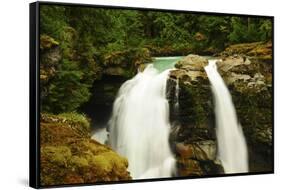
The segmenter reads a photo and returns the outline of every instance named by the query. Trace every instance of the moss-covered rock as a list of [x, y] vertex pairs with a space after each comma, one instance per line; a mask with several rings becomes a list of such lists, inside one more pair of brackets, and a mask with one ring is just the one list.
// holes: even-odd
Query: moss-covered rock
[[59, 45], [59, 42], [57, 41], [53, 38], [47, 35], [44, 34], [40, 36], [40, 49], [44, 50], [49, 49], [53, 47], [55, 47]]
[[146, 48], [135, 48], [137, 49], [132, 49], [124, 51], [117, 51], [111, 52], [105, 55], [103, 59], [103, 63], [105, 67], [104, 72], [105, 75], [113, 76], [117, 76], [126, 78], [130, 78], [134, 76], [138, 70], [139, 65], [153, 61], [152, 60], [150, 55], [150, 51]]
[[[170, 75], [167, 84], [167, 94], [171, 109], [171, 121], [175, 120], [179, 121], [181, 125], [190, 126], [187, 128], [194, 128], [194, 127], [198, 129], [207, 127], [209, 123], [213, 113], [212, 108], [212, 100], [208, 98], [212, 95], [211, 94], [210, 85], [206, 74], [204, 71], [204, 67], [209, 62], [205, 58], [195, 55], [189, 55], [175, 65], [177, 69], [170, 71]], [[174, 111], [175, 106], [173, 106], [177, 100], [179, 104], [178, 112]], [[179, 86], [178, 92], [178, 100], [175, 99], [176, 90], [176, 86], [177, 82]], [[179, 115], [174, 115], [175, 112]]]
[[59, 42], [58, 42], [53, 38], [49, 36], [45, 35], [41, 35], [40, 38], [40, 82], [44, 84], [48, 82], [51, 78], [55, 76], [58, 64], [61, 59], [61, 54], [58, 44], [59, 46]]
[[107, 146], [103, 145], [92, 139], [90, 139], [89, 127], [89, 123], [85, 117], [81, 115], [72, 113], [68, 114], [55, 115], [45, 114], [41, 114], [40, 135], [40, 140], [41, 144], [40, 150], [41, 185], [55, 185], [64, 184], [87, 183], [92, 183], [104, 181], [109, 181], [130, 180], [131, 178], [128, 171], [127, 172], [128, 163], [127, 159], [120, 156]]
[[[64, 131], [67, 132], [64, 134], [69, 134], [73, 135], [75, 133], [83, 137], [90, 137], [90, 127], [89, 120], [86, 116], [72, 112], [73, 113], [63, 113], [56, 115], [50, 114], [44, 113], [46, 114], [41, 114], [41, 119], [40, 121], [45, 125], [49, 125], [51, 126], [55, 124], [58, 125], [68, 126], [72, 130], [68, 130]], [[58, 135], [62, 135], [65, 133], [60, 133], [60, 131], [55, 131], [57, 130], [55, 129], [60, 130], [60, 128], [54, 128], [54, 130], [48, 132], [54, 137], [58, 137], [63, 139], [67, 138], [62, 136], [61, 137]], [[44, 138], [47, 134], [41, 137], [43, 137], [42, 139], [44, 143]], [[66, 128], [62, 128], [61, 130], [62, 130]]]
[[[211, 99], [212, 95], [209, 81], [203, 67], [208, 64], [208, 60], [198, 55], [189, 55], [175, 64], [177, 69], [170, 71], [170, 76], [167, 82], [167, 95], [170, 106], [170, 119], [174, 124], [171, 131], [170, 140], [174, 152], [177, 156], [178, 166], [179, 176], [206, 175], [220, 171], [215, 157], [216, 153], [214, 122], [213, 104]], [[177, 83], [178, 83], [178, 93], [175, 92]], [[211, 168], [213, 169], [206, 170], [203, 168]], [[179, 98], [175, 98], [177, 93]], [[174, 104], [178, 104], [177, 108]]]
[[235, 55], [242, 55], [246, 56], [255, 57], [261, 59], [265, 61], [268, 60], [272, 60], [272, 42], [270, 41], [268, 42], [263, 42], [245, 43], [231, 45], [228, 47], [222, 52], [218, 55], [225, 57]]
[[90, 101], [89, 100], [88, 106], [93, 107], [97, 107], [97, 105], [101, 105], [112, 106], [113, 103], [120, 87], [125, 81], [133, 77], [137, 73], [139, 68], [145, 64], [152, 61], [151, 57], [150, 52], [147, 48], [135, 48], [130, 50], [122, 51], [116, 51], [105, 54], [102, 59], [103, 69], [103, 73], [100, 79], [96, 80], [93, 84], [92, 91], [91, 89], [92, 97]]

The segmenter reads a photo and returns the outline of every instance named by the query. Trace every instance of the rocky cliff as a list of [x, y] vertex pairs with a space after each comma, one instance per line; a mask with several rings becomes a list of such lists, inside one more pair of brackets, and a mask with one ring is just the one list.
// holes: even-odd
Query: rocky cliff
[[272, 64], [267, 62], [261, 61], [260, 59], [235, 56], [230, 56], [217, 63], [219, 71], [224, 79], [231, 93], [238, 117], [243, 129], [248, 145], [250, 161], [249, 162], [251, 171], [272, 171], [272, 146], [273, 110], [272, 74], [271, 70]]
[[[208, 60], [197, 55], [189, 55], [175, 65], [176, 69], [171, 71], [167, 84], [168, 85], [167, 90], [168, 98], [171, 110], [170, 119], [174, 123], [170, 138], [174, 152], [177, 156], [178, 166], [178, 176], [198, 176], [212, 174], [218, 174], [222, 173], [222, 168], [218, 160], [216, 160], [216, 144], [213, 107], [212, 94], [207, 76], [204, 70], [204, 66], [208, 65]], [[176, 85], [177, 81], [179, 85], [178, 100], [178, 108], [175, 107], [175, 96]]]
[[[175, 65], [176, 69], [170, 72], [170, 76], [167, 82], [167, 94], [171, 110], [170, 119], [174, 123], [170, 138], [172, 148], [177, 156], [179, 172], [180, 176], [216, 174], [224, 172], [216, 157], [216, 143], [215, 130], [214, 109], [210, 84], [203, 67], [209, 62], [205, 58], [195, 55], [189, 55]], [[249, 149], [249, 157], [250, 171], [272, 171], [272, 67], [272, 60], [269, 59], [270, 55], [263, 54], [261, 59], [256, 52], [256, 56], [238, 55], [233, 52], [233, 55], [226, 55], [217, 63], [219, 71], [227, 85], [231, 93], [238, 117], [243, 129]], [[175, 92], [177, 83], [179, 84], [178, 99]], [[174, 106], [178, 100], [178, 107]], [[269, 46], [267, 43], [265, 48]]]

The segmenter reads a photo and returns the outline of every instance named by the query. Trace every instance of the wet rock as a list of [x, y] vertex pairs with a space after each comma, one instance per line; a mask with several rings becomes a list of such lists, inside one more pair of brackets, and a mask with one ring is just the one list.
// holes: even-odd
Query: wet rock
[[[209, 168], [215, 168], [216, 146], [215, 140], [214, 119], [213, 107], [212, 94], [209, 81], [203, 68], [208, 64], [208, 60], [203, 57], [196, 55], [189, 55], [175, 65], [176, 69], [171, 71], [167, 83], [167, 95], [170, 106], [170, 120], [175, 123], [171, 129], [170, 141], [173, 152], [178, 155], [179, 169], [179, 175], [206, 175], [210, 172], [215, 172]], [[174, 106], [177, 100], [175, 98], [177, 80], [179, 85], [178, 100], [179, 105], [176, 110]]]
[[176, 148], [176, 150], [180, 156], [186, 159], [193, 159], [201, 161], [215, 160], [216, 158], [216, 144], [214, 141], [210, 140], [205, 140], [207, 141], [199, 141], [195, 142], [192, 144], [177, 143]]
[[188, 159], [184, 159], [182, 158], [178, 160], [178, 175], [181, 176], [202, 176], [204, 174], [199, 162], [199, 161]]

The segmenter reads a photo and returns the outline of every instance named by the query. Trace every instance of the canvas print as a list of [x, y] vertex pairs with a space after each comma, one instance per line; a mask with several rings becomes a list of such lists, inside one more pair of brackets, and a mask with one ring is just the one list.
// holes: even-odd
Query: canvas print
[[273, 47], [273, 18], [265, 16], [237, 15], [149, 9], [140, 9], [44, 3], [39, 4], [39, 18], [40, 96], [40, 111], [39, 172], [40, 186], [88, 184], [186, 178], [268, 173], [273, 173]]

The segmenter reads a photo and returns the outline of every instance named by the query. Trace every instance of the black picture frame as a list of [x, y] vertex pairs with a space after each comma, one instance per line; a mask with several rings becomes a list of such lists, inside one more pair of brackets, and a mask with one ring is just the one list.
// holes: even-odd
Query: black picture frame
[[[34, 188], [48, 188], [59, 187], [82, 186], [106, 184], [134, 183], [139, 182], [163, 181], [170, 180], [181, 180], [198, 178], [225, 177], [248, 175], [270, 174], [274, 174], [274, 17], [272, 16], [238, 14], [228, 13], [206, 12], [183, 10], [175, 10], [151, 8], [131, 7], [84, 4], [72, 3], [52, 2], [42, 2], [39, 1], [29, 4], [29, 25], [30, 53], [29, 57], [30, 61], [29, 70], [29, 109], [29, 185]], [[155, 11], [177, 13], [189, 13], [201, 15], [202, 14], [206, 15], [225, 16], [241, 16], [266, 18], [271, 20], [272, 24], [272, 93], [272, 144], [272, 170], [264, 172], [255, 172], [231, 174], [206, 175], [198, 177], [177, 177], [167, 178], [147, 179], [124, 181], [98, 182], [99, 183], [66, 184], [47, 186], [42, 186], [40, 183], [40, 5], [48, 5], [67, 6], [74, 7], [78, 6], [81, 7], [102, 8], [135, 10]]]

